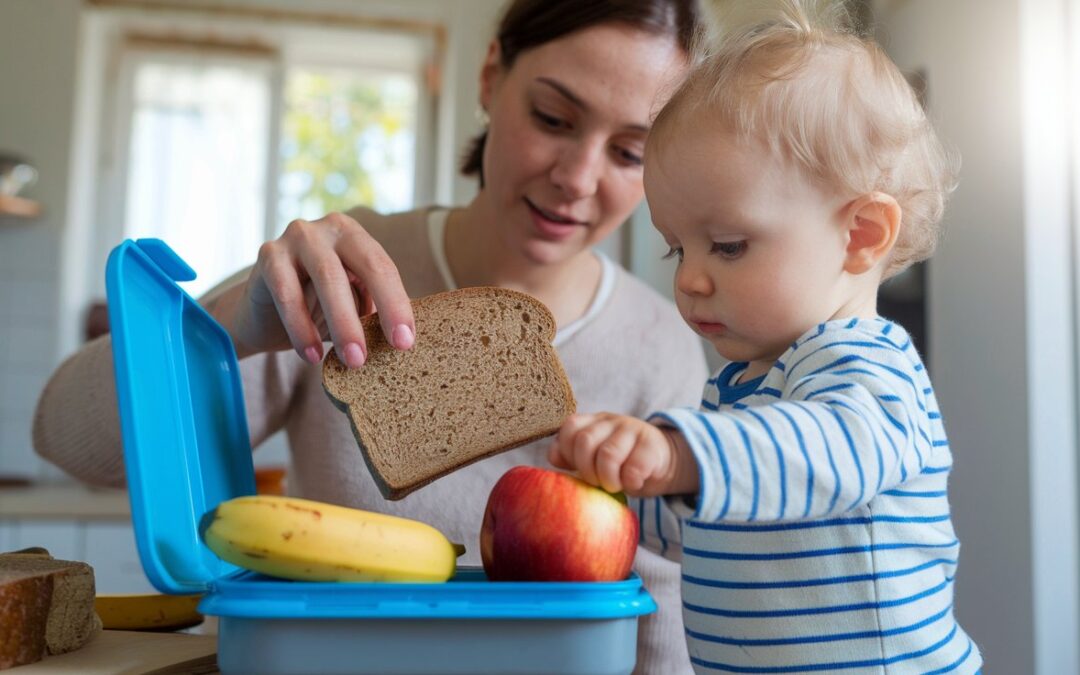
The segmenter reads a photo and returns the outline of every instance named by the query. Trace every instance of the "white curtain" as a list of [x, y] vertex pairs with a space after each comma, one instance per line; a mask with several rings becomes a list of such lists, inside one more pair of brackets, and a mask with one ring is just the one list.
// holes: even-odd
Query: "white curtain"
[[268, 146], [271, 103], [270, 67], [258, 63], [176, 62], [148, 58], [137, 63], [133, 79], [133, 111], [126, 194], [125, 235], [132, 238], [155, 237], [163, 239], [195, 269], [200, 276], [185, 287], [195, 297], [253, 260], [264, 237], [266, 223]]

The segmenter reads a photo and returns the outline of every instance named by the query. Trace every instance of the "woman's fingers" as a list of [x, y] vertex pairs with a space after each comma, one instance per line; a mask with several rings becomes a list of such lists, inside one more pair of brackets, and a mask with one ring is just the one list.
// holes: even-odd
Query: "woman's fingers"
[[352, 288], [349, 283], [346, 271], [337, 255], [330, 249], [312, 247], [300, 251], [300, 262], [315, 289], [325, 321], [339, 358], [350, 368], [361, 367], [366, 360], [366, 343]]
[[223, 293], [228, 302], [218, 301], [220, 315], [230, 328], [238, 353], [246, 354], [282, 349], [290, 344], [302, 358], [316, 364], [322, 358], [324, 340], [329, 337], [342, 361], [350, 367], [360, 367], [367, 359], [367, 346], [360, 317], [377, 310], [388, 342], [398, 349], [410, 349], [415, 341], [415, 326], [411, 305], [396, 267], [383, 248], [351, 217], [336, 212], [316, 221], [293, 220], [280, 238], [263, 245], [247, 282], [236, 296], [242, 303]]
[[[354, 368], [361, 366], [367, 360], [367, 346], [360, 317], [372, 309], [378, 311], [383, 330], [391, 344], [400, 349], [409, 349], [415, 341], [415, 326], [411, 305], [395, 265], [380, 245], [352, 217], [333, 212], [316, 222], [292, 221], [271, 252], [280, 250], [281, 254], [267, 258], [267, 267], [275, 270], [267, 279], [284, 328], [297, 352], [309, 360], [314, 353], [321, 358], [323, 334], [330, 338], [340, 359], [348, 366]], [[294, 271], [290, 275], [279, 262], [271, 264], [275, 259], [288, 256]], [[305, 297], [304, 289], [314, 290], [315, 301]], [[319, 324], [325, 324], [325, 334], [316, 324], [316, 316]]]
[[312, 320], [304, 290], [296, 268], [296, 263], [285, 247], [275, 241], [264, 244], [260, 251], [256, 266], [249, 280], [250, 287], [248, 293], [252, 315], [256, 317], [270, 311], [277, 312], [276, 320], [256, 320], [251, 332], [259, 332], [263, 335], [251, 335], [246, 338], [256, 342], [267, 339], [273, 331], [270, 327], [278, 321], [283, 328], [290, 343], [299, 355], [309, 362], [318, 363], [322, 357], [322, 342], [318, 329]]
[[411, 304], [396, 266], [380, 244], [358, 225], [339, 240], [337, 251], [346, 268], [362, 286], [365, 299], [371, 301], [378, 314], [382, 330], [388, 341], [393, 347], [403, 350], [411, 348], [415, 341], [415, 324]]

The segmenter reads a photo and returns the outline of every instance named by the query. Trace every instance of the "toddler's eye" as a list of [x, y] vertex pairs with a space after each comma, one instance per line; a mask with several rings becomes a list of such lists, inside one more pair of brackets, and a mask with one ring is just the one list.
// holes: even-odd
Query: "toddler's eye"
[[711, 248], [711, 252], [717, 254], [726, 259], [733, 259], [737, 258], [743, 254], [747, 247], [746, 241], [737, 241], [735, 242], [715, 242]]
[[670, 259], [676, 256], [680, 263], [683, 259], [683, 249], [680, 247], [669, 247], [669, 251], [661, 258], [664, 260]]

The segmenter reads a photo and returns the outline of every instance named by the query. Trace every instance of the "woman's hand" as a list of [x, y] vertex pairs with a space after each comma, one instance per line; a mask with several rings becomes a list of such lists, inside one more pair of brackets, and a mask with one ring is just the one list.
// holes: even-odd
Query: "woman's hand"
[[352, 217], [339, 213], [332, 213], [316, 221], [293, 220], [280, 238], [263, 244], [247, 281], [223, 293], [207, 305], [210, 312], [230, 333], [240, 358], [251, 354], [292, 348], [305, 360], [317, 364], [323, 357], [323, 342], [331, 339], [340, 359], [351, 368], [360, 367], [366, 360], [368, 351], [359, 317], [378, 310], [382, 330], [392, 346], [403, 350], [411, 348], [415, 339], [415, 325], [410, 302], [394, 263], [381, 246]]
[[698, 469], [692, 453], [680, 433], [673, 429], [658, 427], [636, 418], [608, 413], [572, 415], [564, 422], [549, 453], [549, 461], [558, 468], [576, 470], [583, 480], [611, 492], [623, 491], [631, 496], [650, 497], [668, 494], [690, 494], [698, 491]]

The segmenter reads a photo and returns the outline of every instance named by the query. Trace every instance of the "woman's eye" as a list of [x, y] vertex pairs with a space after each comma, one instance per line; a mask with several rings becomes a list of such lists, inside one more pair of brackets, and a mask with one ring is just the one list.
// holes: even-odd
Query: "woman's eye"
[[567, 125], [561, 118], [547, 114], [537, 109], [533, 109], [532, 113], [535, 119], [543, 126], [554, 130], [561, 129], [567, 126]]
[[679, 247], [669, 247], [669, 251], [661, 258], [664, 260], [670, 259], [674, 257], [678, 259], [680, 263], [683, 259], [683, 249]]
[[641, 155], [621, 147], [614, 147], [614, 152], [617, 158], [624, 164], [630, 166], [643, 166], [643, 159]]
[[737, 258], [743, 254], [747, 247], [746, 241], [738, 241], [736, 242], [714, 242], [711, 248], [711, 252], [717, 254], [726, 259], [733, 259]]

